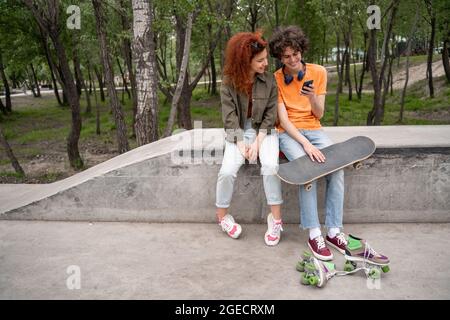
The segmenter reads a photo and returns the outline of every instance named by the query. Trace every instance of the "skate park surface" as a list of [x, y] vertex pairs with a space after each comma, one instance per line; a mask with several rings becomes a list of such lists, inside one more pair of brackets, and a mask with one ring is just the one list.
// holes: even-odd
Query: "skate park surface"
[[[367, 239], [373, 248], [391, 259], [390, 271], [378, 281], [367, 280], [362, 272], [347, 276], [332, 278], [323, 289], [300, 285], [300, 275], [294, 268], [306, 246], [307, 232], [299, 228], [297, 188], [283, 183], [285, 223], [280, 244], [275, 247], [266, 247], [263, 237], [266, 230], [265, 217], [268, 212], [257, 168], [245, 165], [239, 173], [231, 211], [244, 228], [239, 240], [228, 238], [214, 221], [214, 191], [219, 164], [171, 164], [168, 154], [177, 148], [172, 141], [164, 140], [136, 149], [60, 182], [48, 185], [0, 185], [0, 299], [259, 299], [266, 300], [289, 299], [448, 299], [450, 295], [450, 261], [445, 255], [450, 242], [450, 126], [407, 126], [403, 127], [356, 127], [324, 128], [336, 143], [356, 135], [367, 135], [377, 143], [377, 152], [358, 172], [346, 168], [346, 201], [344, 213], [344, 232]], [[74, 266], [79, 272], [80, 288], [72, 288], [68, 282]], [[339, 270], [344, 267], [344, 257], [331, 248], [335, 257], [333, 261]], [[324, 183], [319, 182], [319, 200], [323, 201]], [[221, 136], [209, 144], [220, 148]], [[221, 129], [202, 130], [216, 136]], [[189, 190], [177, 190], [180, 180]], [[143, 179], [150, 183], [140, 190]], [[320, 216], [323, 221], [323, 206], [319, 206]], [[179, 135], [197, 134], [194, 130]], [[114, 199], [125, 193], [122, 201]], [[143, 199], [146, 193], [153, 201]], [[206, 150], [204, 143], [199, 149]], [[259, 187], [249, 189], [252, 184]]]

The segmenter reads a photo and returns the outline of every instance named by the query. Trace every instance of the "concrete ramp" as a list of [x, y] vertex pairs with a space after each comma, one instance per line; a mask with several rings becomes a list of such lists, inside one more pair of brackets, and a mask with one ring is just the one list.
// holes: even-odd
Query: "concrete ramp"
[[[43, 185], [0, 185], [0, 219], [15, 220], [109, 221], [176, 222], [214, 222], [216, 180], [222, 158], [224, 138], [224, 129], [194, 129], [135, 149], [59, 182]], [[362, 170], [346, 169], [345, 223], [388, 222], [450, 222], [450, 126], [383, 126], [379, 127], [330, 127], [324, 128], [334, 142], [340, 142], [357, 135], [364, 135], [374, 139], [378, 149], [371, 158], [365, 161]], [[267, 206], [258, 165], [246, 165], [241, 168], [236, 182], [231, 211], [241, 222], [262, 222], [269, 211]], [[284, 221], [288, 223], [299, 222], [297, 187], [283, 183], [283, 205]], [[319, 209], [323, 215], [324, 181], [319, 181]]]

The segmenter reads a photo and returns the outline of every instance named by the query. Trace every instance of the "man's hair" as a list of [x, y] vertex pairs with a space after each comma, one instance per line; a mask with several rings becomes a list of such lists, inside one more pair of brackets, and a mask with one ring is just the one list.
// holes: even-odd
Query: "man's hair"
[[309, 42], [302, 29], [296, 26], [290, 26], [286, 27], [280, 27], [275, 30], [270, 39], [269, 42], [270, 55], [280, 60], [282, 55], [284, 51], [287, 47], [291, 47], [295, 51], [300, 51], [303, 55], [308, 48]]

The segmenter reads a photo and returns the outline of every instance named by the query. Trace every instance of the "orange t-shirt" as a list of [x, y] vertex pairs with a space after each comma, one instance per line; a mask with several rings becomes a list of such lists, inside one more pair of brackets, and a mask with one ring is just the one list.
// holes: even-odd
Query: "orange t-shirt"
[[[301, 95], [301, 90], [304, 82], [310, 80], [314, 80], [313, 84], [315, 93], [317, 95], [326, 95], [327, 77], [327, 71], [323, 66], [315, 64], [306, 63], [306, 70], [304, 78], [300, 81], [295, 76], [293, 81], [288, 86], [284, 81], [284, 75], [281, 68], [274, 73], [278, 88], [278, 103], [284, 103], [289, 119], [296, 128], [312, 130], [321, 128], [320, 120], [312, 113], [311, 105], [309, 100], [305, 95]], [[281, 132], [285, 131], [279, 124], [276, 128]]]

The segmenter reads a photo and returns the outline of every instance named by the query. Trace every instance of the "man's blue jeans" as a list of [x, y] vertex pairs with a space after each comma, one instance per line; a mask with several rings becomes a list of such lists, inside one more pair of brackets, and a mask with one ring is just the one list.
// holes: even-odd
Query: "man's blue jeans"
[[[339, 170], [325, 177], [327, 182], [326, 191], [326, 209], [325, 226], [329, 228], [334, 227], [342, 228], [344, 193], [344, 174], [343, 170]], [[320, 227], [318, 216], [317, 203], [317, 181], [312, 182], [312, 189], [307, 192], [303, 186], [299, 186], [300, 217], [301, 224], [304, 229]], [[279, 147], [289, 161], [296, 159], [306, 154], [301, 144], [292, 138], [286, 131], [279, 135]], [[303, 130], [299, 129], [300, 134], [307, 138], [312, 144], [319, 149], [329, 146], [333, 143], [322, 129], [316, 130]]]

